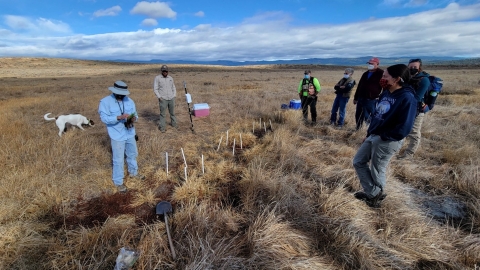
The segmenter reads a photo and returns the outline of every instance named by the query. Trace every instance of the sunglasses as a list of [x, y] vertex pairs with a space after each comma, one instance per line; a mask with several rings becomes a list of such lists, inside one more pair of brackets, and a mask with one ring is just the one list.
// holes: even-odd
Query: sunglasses
[[411, 59], [409, 60], [409, 64], [413, 62], [417, 62], [422, 63], [422, 60], [418, 58], [416, 59]]

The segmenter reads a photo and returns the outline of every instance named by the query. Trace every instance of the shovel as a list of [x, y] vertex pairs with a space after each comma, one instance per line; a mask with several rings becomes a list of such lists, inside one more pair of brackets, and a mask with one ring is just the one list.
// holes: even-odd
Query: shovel
[[163, 202], [159, 202], [156, 206], [156, 214], [159, 215], [164, 215], [165, 222], [167, 233], [170, 249], [171, 249], [172, 257], [175, 261], [176, 257], [176, 256], [171, 237], [168, 222], [168, 213], [172, 213], [172, 208], [171, 203], [166, 201], [161, 201]]

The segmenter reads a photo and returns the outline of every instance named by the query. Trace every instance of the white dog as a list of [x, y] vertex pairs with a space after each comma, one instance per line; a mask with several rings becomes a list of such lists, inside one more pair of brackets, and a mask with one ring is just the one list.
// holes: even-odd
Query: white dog
[[85, 125], [94, 126], [94, 122], [91, 120], [80, 114], [76, 114], [62, 115], [59, 116], [54, 118], [49, 118], [48, 115], [52, 113], [48, 113], [44, 115], [44, 119], [48, 121], [56, 120], [56, 124], [59, 129], [59, 131], [58, 135], [61, 137], [63, 132], [66, 132], [66, 123], [76, 126], [82, 130], [84, 130], [82, 126], [83, 125]]

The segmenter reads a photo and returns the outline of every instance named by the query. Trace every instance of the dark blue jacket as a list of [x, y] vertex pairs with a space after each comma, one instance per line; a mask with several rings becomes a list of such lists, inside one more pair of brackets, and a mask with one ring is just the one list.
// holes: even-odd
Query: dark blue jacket
[[367, 132], [367, 137], [372, 134], [378, 135], [385, 141], [399, 141], [406, 137], [410, 132], [413, 126], [417, 112], [417, 105], [418, 103], [415, 97], [415, 91], [410, 85], [406, 85], [392, 93], [387, 90], [383, 91], [380, 97]]

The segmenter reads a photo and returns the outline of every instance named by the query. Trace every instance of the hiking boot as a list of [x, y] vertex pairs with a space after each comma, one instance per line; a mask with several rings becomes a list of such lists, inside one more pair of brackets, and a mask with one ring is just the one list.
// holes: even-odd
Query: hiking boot
[[117, 189], [119, 193], [126, 193], [127, 191], [127, 190], [126, 186], [122, 184], [123, 185], [117, 185]]
[[136, 175], [130, 175], [129, 178], [132, 179], [145, 180], [146, 177], [144, 175], [138, 174]]
[[377, 208], [380, 206], [380, 202], [384, 200], [388, 194], [381, 192], [371, 199], [365, 192], [360, 191], [355, 193], [354, 194], [355, 198], [361, 200], [361, 201], [365, 201], [368, 206], [372, 207]]
[[366, 204], [370, 207], [374, 208], [378, 208], [380, 207], [380, 203], [384, 200], [387, 195], [381, 191], [381, 192], [374, 197], [366, 200]]
[[369, 200], [369, 197], [365, 192], [361, 191], [354, 193], [354, 197], [359, 200], [366, 201], [368, 198]]
[[167, 132], [166, 131], [165, 128], [161, 128], [159, 125], [158, 129], [163, 133]]

